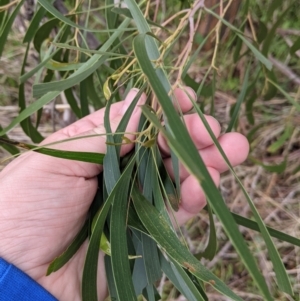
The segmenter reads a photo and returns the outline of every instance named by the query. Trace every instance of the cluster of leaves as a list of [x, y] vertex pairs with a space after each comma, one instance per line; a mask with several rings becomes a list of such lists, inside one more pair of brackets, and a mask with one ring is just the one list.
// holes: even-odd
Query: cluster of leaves
[[[218, 48], [216, 44], [212, 62], [200, 84], [187, 73], [206, 41], [205, 37], [192, 55], [192, 46], [195, 33], [191, 28], [197, 28], [203, 13], [216, 17], [218, 21], [217, 29], [223, 24], [231, 30], [235, 46], [234, 55], [235, 62], [246, 56], [250, 57], [253, 63], [246, 68], [240, 94], [233, 109], [227, 133], [235, 127], [241, 105], [246, 102], [249, 122], [253, 124], [252, 106], [259, 90], [257, 79], [263, 75], [265, 85], [261, 91], [266, 99], [270, 99], [280, 90], [299, 111], [299, 104], [286, 93], [277, 83], [272, 64], [267, 57], [277, 28], [290, 8], [286, 8], [269, 30], [262, 26], [261, 33], [253, 40], [245, 35], [246, 20], [237, 28], [210, 9], [203, 6], [203, 1], [196, 1], [187, 9], [178, 12], [176, 30], [166, 28], [173, 18], [164, 23], [151, 18], [151, 0], [139, 5], [133, 0], [124, 0], [125, 6], [115, 6], [113, 0], [106, 0], [105, 6], [91, 9], [91, 1], [86, 7], [77, 5], [65, 15], [58, 11], [51, 1], [39, 0], [37, 9], [26, 32], [23, 42], [27, 46], [20, 74], [19, 97], [20, 114], [1, 133], [3, 146], [13, 154], [18, 154], [17, 146], [59, 157], [103, 164], [104, 172], [99, 178], [99, 190], [91, 207], [89, 218], [68, 249], [49, 266], [48, 274], [55, 272], [69, 260], [88, 237], [89, 243], [83, 274], [82, 297], [84, 301], [97, 301], [96, 279], [99, 247], [106, 252], [105, 265], [111, 300], [135, 300], [141, 295], [148, 300], [160, 300], [155, 284], [163, 272], [188, 300], [207, 300], [205, 283], [232, 300], [242, 300], [198, 260], [203, 257], [213, 259], [217, 246], [213, 214], [218, 218], [246, 268], [256, 284], [265, 300], [274, 300], [255, 260], [238, 228], [242, 225], [260, 232], [265, 242], [275, 271], [277, 284], [280, 290], [290, 295], [294, 295], [287, 273], [271, 236], [287, 241], [300, 247], [300, 240], [266, 226], [206, 122], [201, 109], [194, 102], [194, 108], [212, 136], [214, 143], [222, 155], [243, 191], [253, 214], [254, 221], [230, 212], [213, 182], [186, 129], [172, 103], [173, 88], [184, 83], [193, 87], [199, 96], [205, 92], [205, 84], [209, 74], [214, 72]], [[106, 104], [105, 125], [107, 136], [107, 154], [100, 154], [59, 151], [48, 148], [10, 142], [6, 134], [19, 123], [26, 134], [37, 144], [43, 139], [38, 129], [43, 106], [63, 93], [77, 118], [88, 115], [90, 103], [97, 110]], [[180, 193], [179, 160], [198, 179], [207, 197], [210, 220], [210, 237], [206, 250], [193, 256], [174, 229], [168, 213], [167, 207], [177, 211]], [[143, 106], [134, 152], [121, 159], [120, 150], [126, 126], [141, 92], [146, 92], [148, 99], [147, 105]], [[112, 134], [108, 117], [111, 103], [118, 101], [131, 87], [138, 87], [140, 91], [120, 123], [116, 133]], [[159, 131], [165, 136], [172, 150], [172, 161], [175, 173], [175, 183], [172, 182], [163, 165], [161, 156], [155, 141]], [[12, 10], [4, 9], [0, 12], [1, 35], [0, 40], [0, 51], [1, 55], [12, 24], [25, 0], [20, 0]], [[189, 42], [180, 55], [177, 61], [169, 58], [173, 48], [186, 30], [190, 32]], [[33, 45], [40, 57], [40, 63], [27, 73], [25, 70], [29, 49]], [[90, 20], [99, 9], [105, 15], [106, 29], [90, 29]], [[34, 75], [35, 81], [33, 88], [34, 102], [27, 107], [23, 84]], [[96, 49], [90, 49], [88, 36], [92, 35], [103, 43]], [[159, 111], [153, 111], [154, 95], [160, 106]], [[280, 4], [275, 0], [268, 21]], [[34, 112], [38, 116], [36, 124], [32, 124], [30, 117]], [[1, 0], [1, 6], [10, 8], [9, 0]], [[244, 15], [248, 11], [250, 2], [245, 0]], [[299, 42], [295, 41], [292, 51], [297, 52]], [[84, 24], [79, 22], [83, 15], [86, 19]], [[174, 84], [170, 85], [169, 78], [174, 78]], [[210, 108], [213, 114], [213, 97]], [[160, 126], [163, 118], [166, 127]], [[216, 40], [221, 32], [216, 30]], [[210, 89], [214, 92], [214, 83]]]

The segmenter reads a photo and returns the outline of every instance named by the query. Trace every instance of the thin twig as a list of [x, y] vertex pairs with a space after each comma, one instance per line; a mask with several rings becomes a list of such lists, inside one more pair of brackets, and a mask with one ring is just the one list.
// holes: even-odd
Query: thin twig
[[[220, 33], [222, 22], [221, 18], [220, 20], [219, 18], [218, 22], [215, 27], [216, 37], [216, 41], [213, 54], [211, 65], [214, 69], [218, 70], [218, 69], [215, 65], [216, 58], [219, 46], [220, 37]], [[222, 19], [225, 18], [225, 15], [227, 11], [231, 5], [233, 0], [229, 0], [229, 1], [224, 10], [223, 12], [220, 8], [220, 14], [219, 14]], [[221, 8], [223, 8], [223, 1], [221, 1]]]

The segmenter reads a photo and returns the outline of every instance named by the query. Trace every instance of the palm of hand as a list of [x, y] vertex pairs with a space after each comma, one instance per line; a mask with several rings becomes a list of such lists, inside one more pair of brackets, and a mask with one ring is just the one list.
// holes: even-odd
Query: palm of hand
[[[15, 160], [2, 175], [1, 183], [6, 189], [1, 195], [1, 200], [0, 204], [9, 199], [9, 206], [1, 207], [2, 216], [0, 226], [3, 239], [1, 254], [9, 254], [5, 259], [13, 263], [47, 288], [55, 284], [56, 288], [56, 296], [63, 300], [68, 300], [61, 297], [65, 294], [72, 300], [79, 300], [80, 281], [86, 246], [86, 243], [71, 261], [63, 268], [49, 277], [45, 277], [48, 266], [53, 259], [61, 254], [71, 242], [85, 221], [86, 214], [97, 189], [97, 178], [86, 178], [73, 175], [68, 166], [61, 163], [55, 165], [55, 160], [46, 156], [35, 154], [29, 154], [21, 159], [27, 164]], [[77, 287], [77, 291], [65, 292], [68, 287], [72, 288]], [[10, 173], [14, 170], [14, 180], [10, 179]], [[75, 283], [72, 284], [72, 278]]]

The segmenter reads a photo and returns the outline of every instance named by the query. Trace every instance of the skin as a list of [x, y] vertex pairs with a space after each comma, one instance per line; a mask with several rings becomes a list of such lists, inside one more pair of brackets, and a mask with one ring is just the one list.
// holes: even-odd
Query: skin
[[[66, 249], [83, 224], [89, 208], [97, 189], [97, 176], [102, 170], [102, 166], [94, 164], [60, 159], [31, 152], [27, 152], [10, 163], [0, 174], [0, 231], [1, 235], [0, 256], [25, 272], [38, 282], [61, 301], [80, 300], [81, 277], [87, 245], [86, 241], [77, 253], [63, 268], [47, 277], [45, 275], [49, 263]], [[203, 124], [195, 113], [183, 116], [188, 130], [216, 185], [219, 185], [220, 173], [227, 170], [227, 166], [215, 147]], [[192, 176], [181, 165], [180, 170], [182, 198], [179, 211], [175, 215], [178, 222], [182, 224], [195, 215], [206, 205], [205, 196], [196, 179]], [[86, 136], [92, 134], [104, 134], [105, 130], [103, 124], [104, 108], [49, 136], [42, 144], [45, 144], [77, 136]], [[207, 121], [228, 157], [232, 165], [238, 165], [246, 159], [249, 149], [248, 143], [245, 137], [237, 133], [231, 133], [220, 136], [220, 125], [212, 116], [206, 116]], [[105, 135], [92, 138], [88, 138], [57, 144], [56, 148], [68, 150], [106, 153]], [[124, 101], [111, 105], [110, 117], [112, 130], [115, 130], [126, 110], [138, 91], [133, 89], [129, 93]], [[188, 94], [195, 98], [195, 94], [189, 87], [184, 90], [175, 89], [176, 108], [184, 113], [188, 112], [192, 107]], [[103, 257], [101, 251], [99, 255], [98, 280], [98, 292], [99, 300], [103, 300], [107, 295]], [[159, 134], [158, 141], [167, 170], [173, 176], [169, 148], [163, 137]], [[134, 111], [127, 128], [127, 133], [136, 131], [141, 112], [139, 106]], [[133, 145], [122, 145], [121, 152], [122, 157], [132, 149]], [[145, 102], [146, 96], [142, 95], [139, 101], [140, 106]], [[127, 135], [132, 140], [134, 135]]]

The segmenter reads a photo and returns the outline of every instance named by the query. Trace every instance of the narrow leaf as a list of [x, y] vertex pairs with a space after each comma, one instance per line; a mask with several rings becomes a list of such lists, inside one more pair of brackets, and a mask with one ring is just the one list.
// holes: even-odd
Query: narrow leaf
[[21, 0], [15, 8], [9, 17], [1, 32], [0, 39], [0, 56], [1, 58], [2, 54], [5, 44], [6, 46], [6, 41], [12, 25], [20, 9], [24, 2], [24, 0]]
[[267, 229], [265, 224], [262, 219], [249, 195], [245, 189], [242, 183], [236, 174], [232, 166], [225, 153], [220, 145], [218, 140], [214, 135], [209, 125], [200, 109], [196, 106], [194, 100], [191, 99], [195, 107], [197, 112], [209, 133], [215, 145], [219, 151], [233, 175], [238, 183], [244, 194], [260, 229], [262, 235], [266, 244], [273, 266], [276, 276], [278, 283], [279, 288], [283, 291], [293, 296], [293, 292], [290, 281], [283, 263], [281, 259], [277, 249], [274, 244]]
[[209, 241], [207, 246], [204, 251], [197, 254], [195, 254], [195, 257], [200, 260], [203, 257], [209, 260], [212, 260], [214, 257], [217, 251], [217, 239], [216, 230], [213, 218], [213, 214], [209, 204], [206, 205], [209, 216], [210, 228]]
[[251, 160], [256, 164], [261, 166], [266, 170], [270, 172], [272, 172], [280, 174], [284, 172], [287, 166], [287, 159], [286, 159], [282, 162], [279, 164], [269, 165], [265, 164], [257, 159], [250, 157]]
[[27, 43], [31, 41], [39, 27], [40, 23], [42, 19], [45, 14], [46, 10], [42, 7], [40, 7], [36, 13], [34, 15], [27, 30], [23, 40], [23, 43]]
[[194, 175], [198, 180], [206, 194], [212, 208], [222, 222], [224, 229], [238, 252], [247, 268], [252, 275], [257, 285], [261, 290], [267, 300], [272, 300], [269, 290], [263, 277], [258, 269], [257, 265], [228, 209], [223, 201], [219, 191], [216, 189], [215, 185], [202, 160], [187, 130], [182, 123], [171, 102], [170, 98], [161, 82], [157, 76], [147, 54], [145, 47], [145, 35], [138, 35], [134, 41], [134, 50], [140, 65], [148, 80], [169, 122], [172, 133], [167, 133], [158, 120], [146, 107], [142, 107], [143, 112], [147, 117], [162, 133], [167, 139], [171, 148], [178, 156], [190, 173]]
[[9, 125], [0, 132], [0, 136], [4, 135], [5, 134], [26, 118], [30, 116], [30, 115], [34, 113], [52, 100], [60, 94], [60, 92], [54, 91], [53, 92], [49, 92], [33, 103], [21, 112], [20, 113]]
[[[76, 71], [70, 75], [67, 79], [62, 80], [48, 83], [44, 83], [33, 86], [33, 93], [34, 97], [39, 97], [50, 91], [56, 91], [60, 92], [73, 86], [82, 81], [90, 75], [95, 71], [106, 61], [107, 57], [106, 55], [99, 54], [95, 54]], [[106, 51], [119, 36], [120, 36], [121, 32], [115, 31], [110, 37], [102, 46], [99, 51]], [[128, 26], [129, 20], [127, 19], [120, 24], [120, 28], [124, 28]]]
[[145, 227], [149, 232], [151, 236], [160, 246], [167, 255], [198, 278], [212, 285], [217, 290], [223, 294], [234, 300], [242, 300], [229, 289], [222, 281], [209, 271], [188, 251], [184, 245], [182, 245], [175, 233], [168, 223], [163, 219], [161, 215], [143, 196], [139, 191], [137, 187], [134, 186], [132, 190], [132, 199], [138, 215]]
[[[266, 227], [271, 236], [278, 239], [289, 243], [295, 246], [296, 246], [300, 247], [300, 239], [297, 238], [277, 230], [270, 227]], [[241, 216], [234, 213], [232, 213], [232, 215], [236, 222], [240, 225], [253, 230], [260, 232], [259, 226], [256, 222]]]
[[66, 159], [92, 163], [101, 164], [103, 163], [103, 159], [105, 155], [100, 153], [85, 152], [75, 151], [68, 151], [56, 149], [48, 148], [41, 146], [37, 146], [25, 143], [23, 143], [7, 139], [0, 137], [0, 141], [9, 145], [14, 145], [23, 149], [30, 150], [41, 154], [48, 155], [54, 157]]
[[105, 202], [97, 219], [96, 218], [94, 229], [90, 239], [85, 261], [82, 280], [82, 301], [98, 301], [97, 292], [97, 273], [99, 250], [99, 246], [104, 225], [109, 210], [118, 190], [127, 182], [130, 180], [130, 176], [134, 165], [134, 159], [127, 166], [115, 185], [112, 190]]
[[240, 112], [240, 108], [245, 98], [248, 85], [250, 66], [251, 65], [248, 65], [244, 78], [244, 79], [241, 90], [234, 108], [234, 110], [232, 114], [231, 119], [229, 123], [227, 130], [226, 128], [226, 133], [230, 132], [233, 128], [237, 120], [239, 112]]
[[199, 292], [195, 285], [188, 276], [183, 268], [175, 262], [173, 263], [168, 262], [164, 255], [160, 252], [160, 254], [161, 266], [163, 271], [168, 278], [175, 286], [185, 297], [187, 300], [192, 301], [203, 301], [205, 300]]
[[[1, 142], [1, 137], [0, 140], [0, 146], [2, 147], [11, 154], [14, 155], [16, 155], [20, 153], [20, 152], [17, 147], [13, 146], [15, 145], [8, 144], [2, 141]], [[2, 138], [9, 140], [9, 139], [5, 134]], [[2, 130], [1, 124], [0, 126], [0, 130]]]
[[[34, 143], [40, 143], [44, 138], [32, 124], [30, 117], [27, 117], [27, 118], [20, 122], [20, 124], [23, 130], [31, 139]], [[20, 82], [19, 86], [18, 97], [18, 104], [21, 112], [26, 109], [25, 88], [25, 84]], [[23, 61], [21, 69], [21, 72], [20, 77], [24, 74], [27, 61], [28, 57], [28, 53], [30, 48], [30, 43], [28, 43], [26, 48], [26, 52], [25, 52]]]
[[290, 54], [293, 55], [300, 49], [300, 37], [298, 37], [298, 38], [291, 47], [290, 50]]

